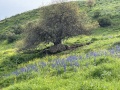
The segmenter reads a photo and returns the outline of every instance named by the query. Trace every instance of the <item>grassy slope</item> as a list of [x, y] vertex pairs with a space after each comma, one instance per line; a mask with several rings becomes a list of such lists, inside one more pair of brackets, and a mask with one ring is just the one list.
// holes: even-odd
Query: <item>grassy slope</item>
[[11, 26], [17, 25], [21, 24], [19, 25], [23, 25], [30, 21], [34, 21], [34, 20], [38, 19], [39, 15], [39, 11], [40, 13], [39, 9], [35, 9], [35, 10], [30, 11], [20, 14], [14, 16], [10, 18], [7, 18], [1, 21], [0, 22], [0, 32], [3, 33], [4, 33], [4, 32], [9, 30]]
[[[112, 49], [116, 52], [112, 53], [114, 52], [105, 51], [107, 50], [115, 46], [115, 45], [119, 45], [120, 37], [120, 21], [119, 19], [120, 15], [119, 11], [120, 9], [119, 0], [100, 0], [99, 4], [92, 8], [91, 12], [88, 13], [92, 14], [95, 10], [101, 9], [99, 10], [104, 9], [102, 11], [103, 15], [106, 15], [105, 11], [109, 9], [109, 14], [112, 15], [112, 20], [114, 25], [109, 27], [103, 28], [99, 28], [93, 31], [92, 35], [88, 36], [80, 36], [74, 37], [64, 41], [65, 44], [83, 43], [86, 42], [94, 41], [92, 44], [84, 46], [75, 50], [70, 51], [66, 51], [55, 55], [49, 55], [43, 56], [39, 55], [39, 53], [24, 54], [18, 53], [14, 50], [16, 50], [15, 46], [15, 42], [11, 44], [7, 44], [6, 41], [0, 43], [0, 74], [1, 78], [0, 83], [0, 88], [5, 88], [2, 90], [119, 90], [120, 88], [119, 86], [120, 82], [120, 70], [119, 72], [120, 66], [119, 57], [119, 52], [116, 51], [116, 49]], [[37, 9], [32, 11], [18, 15], [0, 22], [0, 32], [3, 33], [7, 30], [18, 20], [18, 24], [23, 24], [29, 21], [36, 20], [38, 19], [39, 13]], [[68, 64], [66, 72], [64, 72], [65, 68], [64, 66], [61, 67], [58, 65], [57, 69], [59, 68], [60, 70], [61, 71], [55, 69], [57, 68], [52, 68], [51, 63], [57, 58], [66, 58], [71, 55], [74, 56], [80, 56], [84, 57], [81, 59], [79, 58], [77, 62], [80, 64], [79, 67], [74, 65], [70, 66]], [[30, 72], [25, 73], [21, 73], [21, 74], [17, 76], [13, 73], [11, 72], [18, 70], [18, 69], [23, 67], [27, 68], [27, 65], [31, 65], [30, 64], [34, 65], [36, 63], [38, 68], [39, 68], [37, 72], [33, 69], [32, 68]], [[96, 52], [100, 54], [101, 50], [107, 53], [108, 54], [103, 53], [103, 55], [97, 57], [93, 55], [94, 56], [88, 55], [87, 57], [87, 53], [92, 51]], [[37, 64], [42, 61], [47, 63], [47, 67], [46, 65], [43, 69], [42, 65]], [[2, 75], [8, 75], [6, 76], [2, 77], [4, 76]], [[11, 75], [8, 74], [10, 73]]]

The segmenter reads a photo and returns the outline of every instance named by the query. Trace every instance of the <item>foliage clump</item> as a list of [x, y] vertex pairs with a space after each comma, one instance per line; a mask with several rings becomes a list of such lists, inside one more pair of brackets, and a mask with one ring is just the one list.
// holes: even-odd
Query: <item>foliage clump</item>
[[9, 43], [10, 43], [14, 42], [17, 38], [15, 34], [10, 32], [6, 35], [6, 38], [8, 42]]
[[101, 16], [101, 12], [98, 10], [97, 9], [94, 13], [93, 18], [97, 19]]
[[110, 18], [106, 16], [104, 17], [100, 17], [98, 20], [100, 26], [103, 27], [111, 26], [112, 23]]
[[7, 39], [5, 38], [7, 37], [3, 34], [5, 33], [1, 34], [0, 35], [0, 41]]
[[16, 26], [11, 27], [12, 32], [17, 35], [17, 34], [21, 34], [23, 31], [23, 27], [19, 25], [14, 25]]
[[95, 0], [87, 0], [87, 6], [91, 8], [91, 7], [95, 5]]
[[5, 40], [7, 40], [8, 43], [11, 43], [17, 40], [19, 36], [23, 33], [23, 27], [19, 25], [16, 25], [9, 27], [9, 31], [7, 31], [3, 33], [0, 34], [0, 41]]

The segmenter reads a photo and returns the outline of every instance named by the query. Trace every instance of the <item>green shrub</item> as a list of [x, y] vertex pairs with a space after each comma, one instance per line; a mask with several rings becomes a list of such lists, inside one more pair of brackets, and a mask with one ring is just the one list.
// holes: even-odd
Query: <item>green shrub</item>
[[12, 32], [16, 34], [21, 34], [22, 32], [22, 27], [20, 26], [14, 26], [10, 28], [14, 31]]
[[106, 27], [111, 25], [112, 23], [110, 18], [106, 16], [104, 17], [100, 17], [98, 20], [99, 25], [102, 27]]
[[6, 35], [2, 34], [0, 34], [0, 40], [5, 40], [6, 39]]
[[17, 38], [15, 34], [10, 32], [10, 34], [9, 32], [6, 36], [6, 40], [7, 38], [8, 43], [10, 43], [14, 42]]
[[101, 12], [97, 10], [97, 11], [94, 12], [93, 18], [95, 18], [95, 19], [100, 17], [101, 16]]

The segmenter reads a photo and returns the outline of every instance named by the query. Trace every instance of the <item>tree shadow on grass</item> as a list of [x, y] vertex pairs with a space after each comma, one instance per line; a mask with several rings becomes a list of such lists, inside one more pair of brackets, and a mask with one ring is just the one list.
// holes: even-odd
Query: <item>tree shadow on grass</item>
[[89, 42], [85, 44], [76, 44], [71, 46], [67, 46], [65, 49], [60, 51], [58, 48], [58, 51], [52, 53], [51, 51], [50, 53], [50, 48], [52, 47], [48, 47], [42, 50], [27, 50], [21, 53], [19, 52], [16, 54], [12, 56], [8, 57], [1, 63], [0, 64], [0, 75], [3, 73], [7, 72], [7, 73], [12, 70], [17, 69], [18, 65], [21, 64], [26, 63], [35, 59], [36, 58], [42, 58], [46, 56], [47, 55], [51, 55], [55, 54], [55, 55], [61, 52], [69, 50], [73, 50], [79, 47], [81, 47], [85, 45], [88, 45], [94, 42]]
[[17, 68], [19, 64], [21, 64], [26, 63], [35, 59], [36, 58], [41, 58], [46, 56], [46, 54], [41, 52], [41, 51], [34, 50], [34, 51], [27, 53], [29, 52], [18, 53], [12, 56], [8, 57], [7, 56], [1, 64], [0, 62], [0, 75], [5, 75], [3, 74], [8, 73], [12, 70], [18, 69]]
[[46, 56], [46, 55], [50, 55], [57, 54], [61, 52], [69, 50], [73, 50], [79, 47], [83, 47], [82, 46], [91, 44], [93, 42], [89, 42], [85, 44], [77, 44], [69, 46], [61, 45], [63, 46], [60, 45], [62, 48], [65, 47], [62, 51], [61, 47], [60, 50], [58, 49], [54, 52], [50, 51], [51, 47], [48, 47], [42, 50], [26, 50], [21, 53], [18, 52], [18, 53], [12, 56], [8, 57], [8, 58], [7, 62], [8, 61], [7, 63], [6, 60], [2, 63], [4, 64], [4, 62], [6, 66], [6, 62], [7, 64], [11, 63], [14, 65], [12, 66], [17, 66], [19, 64], [26, 63], [26, 62], [34, 60], [36, 58], [42, 58]]

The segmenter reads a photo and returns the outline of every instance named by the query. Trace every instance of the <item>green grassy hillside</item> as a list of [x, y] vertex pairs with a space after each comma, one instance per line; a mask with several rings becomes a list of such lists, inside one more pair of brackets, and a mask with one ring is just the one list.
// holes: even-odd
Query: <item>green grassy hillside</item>
[[[87, 5], [83, 2], [76, 2], [80, 5], [80, 10], [86, 10], [89, 16], [95, 20], [98, 20], [93, 18], [96, 11], [99, 11], [101, 14], [101, 16], [108, 16], [111, 18], [112, 24], [111, 26], [105, 27], [99, 27], [96, 29], [92, 31], [91, 35], [83, 35], [72, 37], [68, 39], [63, 41], [63, 44], [69, 45], [78, 44], [84, 44], [82, 47], [79, 47], [75, 49], [65, 51], [55, 54], [50, 55], [46, 54], [42, 54], [38, 51], [42, 49], [46, 47], [44, 44], [40, 44], [37, 51], [29, 52], [17, 52], [17, 46], [21, 41], [20, 42], [22, 34], [15, 34], [18, 39], [11, 43], [8, 43], [8, 39], [7, 38], [3, 38], [0, 42], [0, 51], [1, 49], [0, 56], [0, 89], [5, 90], [119, 90], [120, 88], [119, 83], [120, 85], [120, 1], [118, 0], [96, 0], [96, 3], [91, 9], [87, 7]], [[36, 21], [38, 20], [41, 12], [39, 9], [36, 9], [31, 11], [20, 14], [4, 20], [0, 21], [0, 34], [1, 36], [6, 35], [10, 32], [12, 32], [13, 34], [12, 27], [14, 26], [19, 25], [23, 27], [29, 22]], [[87, 45], [86, 44], [87, 42], [88, 43], [91, 42], [91, 44]]]

